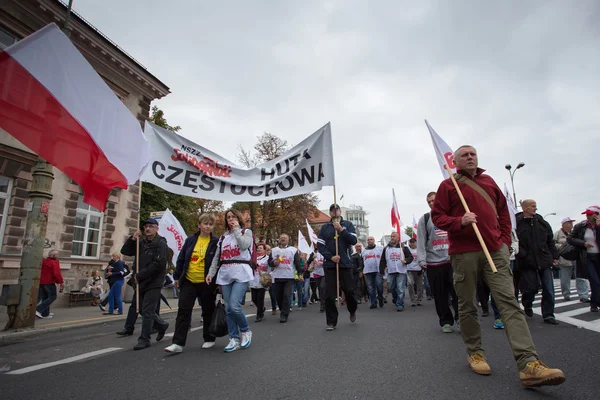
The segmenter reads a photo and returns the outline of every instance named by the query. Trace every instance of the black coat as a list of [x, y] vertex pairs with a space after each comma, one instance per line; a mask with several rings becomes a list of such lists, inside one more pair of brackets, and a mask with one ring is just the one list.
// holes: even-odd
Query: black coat
[[[577, 278], [588, 279], [587, 254], [587, 250], [584, 244], [585, 242], [584, 236], [587, 228], [587, 221], [582, 221], [574, 226], [572, 231], [568, 237], [567, 242], [579, 250], [578, 255], [576, 261], [576, 274]], [[596, 226], [596, 237], [600, 237], [600, 226]]]
[[[140, 248], [139, 271], [137, 271], [137, 260], [134, 261], [132, 268], [139, 283], [140, 291], [156, 288], [162, 288], [166, 271], [168, 252], [167, 242], [165, 238], [157, 234], [150, 242], [142, 236], [140, 239]], [[129, 237], [121, 249], [121, 253], [127, 256], [136, 256], [136, 241]]]
[[555, 245], [552, 228], [542, 217], [536, 214], [531, 218], [525, 218], [522, 212], [516, 215], [517, 222], [517, 226], [516, 230], [519, 241], [519, 251], [516, 256], [516, 261], [519, 269], [544, 269], [552, 267], [553, 261], [559, 258], [558, 251]]
[[356, 252], [351, 256], [354, 266], [354, 274], [358, 274], [363, 272], [364, 266], [364, 261], [361, 254], [357, 252]]
[[322, 226], [318, 235], [318, 250], [324, 257], [323, 268], [330, 268], [336, 267], [336, 263], [330, 259], [336, 255], [336, 235], [338, 238], [338, 254], [340, 257], [339, 268], [354, 268], [351, 258], [351, 247], [357, 243], [357, 237], [354, 225], [349, 221], [342, 218], [339, 223], [345, 229], [338, 234], [331, 221]]
[[[195, 234], [190, 236], [185, 240], [176, 262], [176, 268], [173, 275], [175, 280], [180, 280], [185, 277], [188, 266], [190, 261], [200, 233], [196, 232]], [[205, 256], [204, 269], [204, 275], [206, 279], [208, 273], [217, 249], [219, 238], [216, 237], [211, 233]], [[211, 283], [215, 286], [216, 286], [216, 283]], [[215, 278], [214, 282], [216, 282]]]

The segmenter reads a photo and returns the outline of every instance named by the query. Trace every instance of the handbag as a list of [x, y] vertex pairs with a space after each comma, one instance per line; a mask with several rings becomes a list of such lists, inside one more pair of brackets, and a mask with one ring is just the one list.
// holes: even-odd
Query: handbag
[[228, 330], [227, 325], [225, 305], [221, 294], [217, 295], [217, 296], [215, 309], [209, 326], [209, 332], [211, 336], [218, 337], [222, 337], [228, 335]]
[[260, 273], [259, 271], [260, 277], [259, 282], [263, 288], [267, 289], [271, 286], [272, 282], [272, 277], [270, 274], [264, 273]]

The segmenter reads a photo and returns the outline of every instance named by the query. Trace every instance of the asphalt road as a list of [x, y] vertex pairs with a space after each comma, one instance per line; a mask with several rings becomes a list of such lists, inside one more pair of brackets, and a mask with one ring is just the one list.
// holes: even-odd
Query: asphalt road
[[[121, 322], [24, 339], [0, 348], [0, 396], [2, 400], [75, 398], [80, 399], [110, 399], [117, 398], [140, 399], [201, 398], [236, 399], [388, 399], [399, 398], [422, 399], [600, 399], [600, 334], [563, 323], [558, 326], [544, 325], [539, 317], [527, 319], [542, 361], [565, 370], [567, 381], [561, 386], [527, 390], [520, 386], [517, 370], [503, 331], [492, 329], [492, 317], [481, 318], [487, 358], [492, 368], [492, 375], [488, 377], [477, 376], [470, 371], [460, 333], [442, 334], [438, 326], [433, 301], [426, 301], [424, 306], [398, 313], [388, 304], [383, 309], [371, 310], [364, 304], [359, 306], [357, 323], [351, 325], [346, 309], [341, 312], [337, 330], [325, 332], [325, 318], [315, 305], [301, 311], [294, 310], [287, 324], [281, 324], [268, 312], [262, 323], [254, 323], [250, 317], [253, 340], [251, 348], [228, 354], [222, 351], [228, 340], [221, 337], [213, 349], [203, 351], [201, 330], [191, 332], [184, 352], [176, 355], [165, 354], [164, 349], [171, 342], [169, 337], [143, 351], [131, 351], [137, 337], [119, 338], [113, 333], [121, 328]], [[18, 375], [11, 375], [7, 372], [81, 356], [87, 358]], [[192, 327], [200, 327], [200, 313], [195, 311]], [[97, 351], [107, 351], [90, 358], [85, 355]], [[174, 314], [168, 317], [173, 333]], [[247, 313], [254, 313], [254, 309], [246, 305]]]

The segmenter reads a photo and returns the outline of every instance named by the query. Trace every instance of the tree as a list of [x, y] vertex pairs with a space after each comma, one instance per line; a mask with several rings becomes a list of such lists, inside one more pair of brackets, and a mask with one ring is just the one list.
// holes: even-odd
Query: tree
[[413, 237], [414, 233], [414, 231], [412, 227], [410, 226], [406, 226], [405, 229], [405, 234], [411, 238]]
[[[223, 202], [203, 199], [185, 196], [172, 193], [150, 183], [144, 183], [141, 198], [140, 210], [142, 219], [147, 218], [152, 211], [163, 211], [169, 208], [180, 222], [188, 235], [197, 230], [198, 216], [202, 213], [208, 212], [219, 213], [224, 210]], [[176, 132], [180, 130], [181, 126], [170, 126], [167, 121], [162, 110], [160, 110], [157, 106], [153, 106], [151, 115], [149, 120], [155, 124], [169, 130]], [[215, 234], [222, 232], [223, 228], [217, 223], [215, 227]]]
[[[318, 197], [313, 194], [304, 194], [281, 199], [258, 202], [236, 202], [231, 207], [249, 215], [252, 230], [256, 237], [270, 244], [275, 244], [281, 233], [288, 233], [293, 241], [295, 241], [297, 231], [305, 225], [305, 218], [318, 206]], [[239, 147], [238, 160], [241, 164], [249, 168], [278, 157], [287, 150], [288, 142], [266, 131], [260, 136], [252, 151]]]

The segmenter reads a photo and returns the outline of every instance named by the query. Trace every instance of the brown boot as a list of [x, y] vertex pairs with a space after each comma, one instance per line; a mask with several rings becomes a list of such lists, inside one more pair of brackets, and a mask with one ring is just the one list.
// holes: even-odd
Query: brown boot
[[272, 315], [277, 315], [277, 311], [276, 310], [272, 310]]
[[485, 358], [482, 354], [477, 353], [468, 357], [468, 361], [473, 372], [480, 375], [491, 375], [491, 369]]
[[560, 385], [566, 380], [564, 373], [559, 369], [553, 369], [548, 367], [541, 361], [537, 360], [532, 362], [527, 363], [526, 367], [520, 372], [520, 378], [522, 386], [532, 387], [536, 387], [548, 385]]

